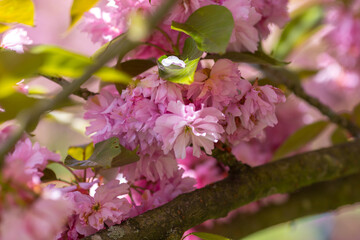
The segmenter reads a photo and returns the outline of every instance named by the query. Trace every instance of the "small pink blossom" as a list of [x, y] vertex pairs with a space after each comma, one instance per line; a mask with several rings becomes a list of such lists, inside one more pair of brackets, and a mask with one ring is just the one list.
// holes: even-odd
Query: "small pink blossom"
[[26, 95], [29, 94], [29, 87], [25, 82], [24, 84], [24, 80], [19, 81], [17, 84], [16, 82], [16, 86], [14, 86], [17, 91], [21, 93]]
[[106, 140], [114, 135], [113, 128], [115, 124], [115, 120], [113, 119], [112, 114], [115, 108], [120, 104], [117, 92], [114, 85], [102, 89], [99, 94], [90, 98], [87, 102], [84, 107], [87, 111], [84, 115], [84, 119], [91, 119], [90, 126], [86, 128], [86, 135], [92, 134], [92, 138], [95, 143]]
[[136, 205], [132, 210], [131, 217], [136, 216], [150, 210], [160, 206], [172, 200], [179, 195], [194, 190], [194, 186], [196, 182], [193, 178], [187, 177], [183, 177], [184, 170], [180, 169], [181, 170], [176, 171], [173, 177], [159, 181], [155, 183], [151, 183], [143, 180], [138, 181], [134, 183], [134, 186], [139, 187], [136, 191], [132, 191], [132, 195]]
[[178, 167], [176, 160], [172, 153], [164, 155], [161, 149], [151, 155], [147, 155], [141, 156], [141, 158], [138, 162], [127, 165], [121, 168], [121, 172], [123, 173], [125, 178], [129, 181], [132, 182], [139, 179], [143, 177], [149, 181], [155, 182], [159, 180], [161, 181], [173, 177], [175, 172], [177, 171]]
[[261, 20], [261, 15], [251, 5], [251, 0], [225, 0], [222, 5], [228, 8], [232, 12], [235, 23], [234, 29], [230, 40], [229, 47], [228, 47], [230, 51], [242, 51], [246, 50], [252, 52], [256, 52], [259, 39], [259, 35], [258, 31], [254, 26]]
[[186, 147], [192, 143], [193, 147], [194, 156], [200, 157], [200, 147], [204, 148], [206, 153], [211, 154], [211, 151], [214, 147], [214, 143], [218, 141], [221, 137], [221, 135], [224, 131], [222, 127], [218, 122], [224, 118], [223, 114], [215, 108], [211, 107], [204, 107], [197, 111], [196, 112], [194, 104], [184, 105], [181, 101], [170, 102], [167, 109], [169, 113], [161, 115], [156, 121], [154, 131], [160, 135], [163, 142], [163, 146], [162, 148], [165, 154], [169, 153], [172, 150], [174, 150], [176, 158], [186, 158]]
[[252, 0], [251, 3], [253, 7], [255, 7], [256, 11], [261, 14], [261, 19], [256, 25], [257, 28], [262, 38], [266, 38], [268, 36], [270, 32], [269, 28], [269, 24], [275, 24], [281, 28], [282, 27], [289, 21], [289, 15], [287, 9], [288, 0]]
[[131, 206], [125, 198], [117, 198], [128, 193], [128, 184], [119, 184], [119, 180], [113, 180], [103, 185], [99, 186], [96, 190], [94, 197], [78, 192], [71, 192], [66, 195], [69, 200], [74, 203], [75, 207], [74, 211], [79, 217], [79, 221], [77, 221], [76, 230], [82, 235], [86, 236], [104, 228], [105, 224], [108, 226], [121, 222], [126, 218]]
[[186, 158], [177, 160], [181, 167], [185, 169], [184, 176], [189, 176], [195, 178], [197, 182], [195, 186], [197, 188], [201, 188], [207, 185], [225, 178], [227, 175], [226, 168], [222, 166], [218, 162], [215, 158], [209, 156], [202, 152], [200, 158], [193, 156], [193, 151], [191, 147], [187, 147], [186, 152]]
[[327, 12], [326, 18], [327, 22], [332, 28], [325, 38], [329, 45], [329, 50], [337, 59], [343, 66], [351, 70], [358, 70], [360, 65], [360, 20], [358, 14], [359, 7], [349, 6], [350, 7], [340, 6], [339, 7], [331, 9]]
[[24, 45], [32, 44], [32, 40], [30, 40], [29, 36], [28, 38], [27, 31], [21, 28], [14, 28], [5, 32], [2, 37], [0, 43], [0, 49], [3, 48], [9, 49], [17, 52], [20, 53], [24, 52]]
[[5, 124], [0, 125], [0, 145], [4, 143], [5, 140], [6, 142], [6, 140], [15, 129], [15, 126], [11, 124], [3, 123]]
[[92, 8], [89, 12], [85, 14], [85, 18], [80, 27], [82, 27], [83, 31], [89, 32], [91, 36], [92, 42], [99, 42], [104, 45], [106, 42], [110, 41], [119, 35], [127, 31], [128, 27], [129, 17], [132, 12], [137, 11], [146, 11], [150, 9], [152, 4], [147, 0], [101, 0], [96, 7]]
[[43, 240], [56, 239], [57, 235], [61, 233], [65, 225], [67, 218], [71, 212], [72, 207], [71, 203], [65, 200], [54, 190], [52, 190], [31, 204], [30, 206], [24, 207], [17, 206], [5, 209], [0, 217], [1, 220], [0, 225], [0, 239], [15, 239], [38, 240]]
[[159, 137], [153, 130], [156, 120], [161, 114], [165, 112], [169, 101], [182, 100], [182, 95], [180, 87], [176, 84], [160, 79], [158, 73], [153, 69], [150, 70], [138, 76], [136, 82], [136, 87], [130, 86], [119, 95], [113, 85], [107, 87], [101, 90], [100, 94], [89, 99], [85, 106], [86, 112], [83, 118], [91, 120], [90, 125], [87, 129], [86, 134], [91, 135], [95, 143], [109, 138], [115, 136], [119, 138], [121, 144], [127, 148], [133, 150], [139, 146], [139, 150], [145, 154], [152, 154], [154, 150], [153, 146], [159, 146]]
[[39, 143], [32, 144], [29, 138], [18, 142], [15, 147], [15, 150], [7, 156], [6, 156], [5, 160], [6, 164], [3, 172], [5, 179], [10, 179], [15, 182], [28, 183], [34, 181], [38, 181], [43, 175], [42, 170], [44, 170], [49, 160], [56, 161], [60, 161], [60, 155], [53, 153], [44, 147], [40, 147]]
[[242, 139], [249, 139], [255, 137], [263, 137], [264, 135], [262, 130], [268, 126], [274, 127], [277, 123], [277, 119], [275, 113], [275, 105], [286, 101], [284, 94], [278, 89], [268, 85], [263, 86], [253, 86], [238, 103], [231, 104], [226, 111], [227, 123], [226, 131], [229, 135], [228, 140], [234, 144], [239, 142]]
[[[186, 0], [180, 0], [175, 6], [169, 14], [165, 18], [164, 22], [165, 24], [170, 26], [172, 22], [172, 21], [181, 22], [181, 23], [185, 22], [190, 15], [206, 3], [210, 2], [206, 0], [190, 0], [192, 1]], [[158, 5], [162, 4], [162, 0], [156, 0], [151, 2], [155, 4], [153, 5]]]
[[205, 104], [205, 106], [209, 106], [217, 108], [222, 111], [226, 107], [232, 102], [236, 99], [241, 99], [244, 94], [250, 90], [251, 85], [248, 81], [241, 79], [241, 75], [238, 69], [238, 64], [226, 59], [219, 59], [214, 65], [211, 70], [206, 68], [198, 71], [195, 74], [195, 80], [189, 87], [187, 94], [187, 99], [194, 99], [195, 102]]

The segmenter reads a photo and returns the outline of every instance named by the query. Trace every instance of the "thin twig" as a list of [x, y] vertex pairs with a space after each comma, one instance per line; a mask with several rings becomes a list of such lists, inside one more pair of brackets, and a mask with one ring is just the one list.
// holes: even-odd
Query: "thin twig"
[[179, 32], [177, 38], [176, 43], [176, 47], [179, 51], [180, 45], [180, 39], [182, 34], [183, 33]]
[[164, 49], [156, 45], [149, 42], [144, 42], [141, 44], [146, 45], [147, 45], [155, 48], [163, 52], [168, 55], [168, 54], [172, 54], [168, 51], [167, 51]]
[[[73, 92], [72, 94], [84, 99], [84, 100], [88, 100], [89, 97], [94, 96], [97, 94], [93, 92], [92, 92], [85, 88], [79, 88], [79, 89]], [[42, 76], [54, 82], [63, 87], [67, 86], [71, 83], [63, 78], [51, 76], [40, 74]]]
[[82, 182], [80, 178], [77, 176], [73, 170], [62, 162], [54, 162], [52, 163], [56, 163], [62, 166], [68, 170], [74, 177], [77, 182], [77, 183]]
[[179, 55], [179, 51], [178, 46], [174, 44], [171, 38], [164, 30], [159, 27], [156, 27], [156, 31], [157, 30], [163, 34], [172, 47], [174, 52], [175, 52], [175, 55]]

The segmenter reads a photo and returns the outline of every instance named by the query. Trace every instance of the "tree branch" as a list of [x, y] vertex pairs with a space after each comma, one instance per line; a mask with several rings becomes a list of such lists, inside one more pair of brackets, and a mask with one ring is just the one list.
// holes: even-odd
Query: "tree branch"
[[202, 225], [195, 227], [196, 231], [208, 232], [218, 234], [233, 239], [239, 239], [245, 237], [250, 234], [277, 224], [282, 223], [303, 217], [322, 213], [337, 209], [342, 206], [355, 203], [360, 201], [360, 191], [353, 191], [360, 188], [360, 174], [356, 174], [348, 177], [322, 183], [318, 183], [302, 189], [298, 192], [290, 194], [289, 198], [285, 203], [278, 205], [272, 205], [261, 208], [258, 212], [252, 213], [240, 213], [236, 216], [230, 219], [227, 223], [223, 222], [215, 222], [211, 227], [202, 226]]
[[283, 84], [296, 95], [304, 100], [309, 104], [313, 106], [319, 110], [323, 114], [329, 118], [329, 120], [342, 127], [346, 129], [350, 132], [353, 137], [360, 138], [360, 128], [353, 123], [347, 119], [336, 113], [330, 108], [322, 103], [316, 98], [311, 96], [306, 93], [301, 85], [299, 77], [295, 74], [288, 70], [284, 68], [280, 68], [265, 66], [260, 66], [260, 68], [265, 74], [268, 78], [275, 82], [279, 84]]
[[116, 239], [123, 240], [152, 239], [157, 240], [162, 239], [166, 239], [170, 232], [175, 229], [184, 231], [198, 225], [207, 220], [226, 216], [228, 212], [246, 204], [277, 193], [287, 193], [318, 182], [327, 181], [357, 173], [360, 171], [360, 140], [348, 143], [297, 155], [251, 169], [241, 174], [232, 174], [227, 178], [223, 180], [192, 192], [180, 195], [172, 201], [160, 207], [128, 220], [119, 225], [113, 226], [108, 229], [99, 232], [84, 239], [112, 240]]
[[[80, 88], [76, 90], [72, 93], [72, 94], [84, 99], [85, 100], [86, 100], [90, 97], [96, 95], [96, 93], [92, 92], [85, 88]], [[71, 83], [69, 82], [63, 78], [59, 77], [56, 77], [44, 75], [40, 75], [54, 82], [63, 87], [65, 87], [69, 85]]]

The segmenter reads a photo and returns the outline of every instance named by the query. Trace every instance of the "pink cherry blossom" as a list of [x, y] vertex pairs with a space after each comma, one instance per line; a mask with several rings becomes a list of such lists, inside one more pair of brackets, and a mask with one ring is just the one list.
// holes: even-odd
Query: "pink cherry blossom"
[[[130, 20], [129, 18], [132, 13], [137, 12], [143, 14], [147, 14], [153, 12], [160, 3], [161, 5], [161, 1], [136, 0], [101, 0], [96, 7], [92, 8], [89, 12], [85, 14], [85, 18], [80, 27], [85, 31], [89, 33], [93, 42], [104, 44], [114, 39], [114, 38], [127, 31]], [[159, 57], [165, 53], [158, 48], [148, 45], [142, 45], [135, 50], [128, 54], [126, 58], [139, 58], [144, 59], [154, 57]], [[167, 37], [161, 32], [158, 30], [152, 34], [147, 41], [149, 43], [154, 44], [169, 52], [173, 51], [172, 45]], [[170, 22], [170, 24], [162, 24], [159, 26], [170, 38], [173, 43], [177, 42], [178, 32], [170, 29], [171, 21], [170, 20], [164, 22]], [[180, 46], [182, 46], [185, 39], [185, 35], [181, 33]], [[182, 14], [177, 17], [183, 16], [183, 12]], [[192, 11], [188, 11], [190, 15]], [[171, 13], [168, 18], [171, 18]], [[179, 6], [183, 6], [180, 3]]]
[[158, 73], [151, 69], [137, 77], [137, 87], [130, 86], [119, 95], [113, 85], [107, 87], [101, 90], [100, 94], [89, 99], [85, 107], [87, 111], [84, 116], [85, 119], [91, 120], [90, 125], [87, 129], [86, 133], [92, 135], [94, 142], [102, 141], [114, 136], [118, 137], [122, 145], [129, 149], [134, 150], [139, 146], [139, 150], [144, 154], [153, 154], [157, 146], [160, 146], [160, 139], [153, 129], [157, 118], [166, 111], [167, 105], [170, 101], [182, 100], [182, 95], [180, 87], [176, 84], [160, 79]]
[[275, 24], [281, 28], [282, 27], [289, 21], [289, 15], [287, 9], [288, 0], [252, 0], [251, 3], [253, 7], [255, 7], [256, 11], [261, 14], [261, 19], [256, 25], [257, 28], [262, 38], [266, 38], [268, 36], [270, 32], [269, 28], [269, 24]]
[[60, 155], [51, 152], [47, 149], [43, 147], [40, 147], [39, 143], [32, 144], [30, 139], [25, 139], [17, 143], [14, 151], [7, 156], [5, 160], [6, 164], [4, 170], [3, 169], [4, 178], [15, 182], [28, 183], [34, 181], [35, 179], [39, 180], [41, 176], [43, 176], [42, 170], [44, 170], [49, 160], [56, 161], [60, 161]]
[[[190, 0], [192, 1], [186, 0], [180, 0], [175, 6], [165, 19], [163, 24], [170, 25], [171, 25], [172, 21], [181, 22], [181, 23], [185, 22], [190, 15], [195, 11], [206, 4], [206, 3], [209, 4], [209, 1], [205, 0]], [[162, 1], [163, 0], [156, 0], [151, 2], [155, 4], [153, 5], [160, 5]]]
[[189, 177], [183, 177], [184, 170], [180, 169], [181, 170], [176, 171], [173, 177], [154, 183], [149, 182], [142, 180], [135, 182], [133, 186], [138, 187], [137, 191], [132, 191], [132, 198], [134, 201], [135, 205], [132, 211], [131, 216], [135, 216], [152, 209], [160, 206], [172, 200], [179, 195], [194, 190], [195, 180]]
[[16, 52], [20, 53], [24, 52], [24, 45], [27, 45], [32, 44], [32, 40], [27, 36], [27, 31], [22, 28], [14, 28], [5, 32], [2, 37], [0, 43], [0, 49], [4, 48], [16, 51]]
[[132, 182], [139, 179], [143, 177], [149, 181], [155, 182], [159, 180], [164, 180], [173, 177], [175, 172], [177, 171], [178, 167], [176, 160], [172, 153], [164, 155], [161, 149], [160, 149], [151, 155], [142, 155], [140, 160], [138, 162], [127, 165], [121, 168], [121, 172], [123, 173], [125, 178], [129, 181]]
[[177, 158], [186, 158], [186, 147], [192, 143], [193, 147], [194, 156], [200, 157], [200, 146], [205, 149], [206, 153], [211, 154], [211, 151], [214, 147], [214, 143], [218, 141], [224, 131], [222, 126], [218, 122], [224, 118], [224, 116], [218, 109], [211, 107], [203, 107], [196, 112], [194, 104], [185, 105], [179, 101], [175, 102], [173, 101], [169, 103], [167, 110], [169, 113], [164, 114], [156, 120], [154, 131], [160, 135], [164, 144], [162, 148], [165, 154], [169, 153], [173, 149], [176, 157]]
[[150, 9], [151, 5], [148, 0], [101, 0], [98, 4], [87, 13], [83, 22], [80, 27], [85, 31], [90, 33], [92, 38], [93, 42], [100, 42], [102, 45], [118, 36], [128, 30], [128, 23], [130, 14], [135, 11], [145, 11]]
[[90, 126], [86, 130], [86, 134], [92, 134], [92, 138], [95, 143], [106, 140], [114, 135], [113, 128], [115, 124], [115, 120], [112, 116], [113, 111], [119, 104], [119, 100], [117, 92], [114, 85], [102, 89], [100, 94], [90, 98], [87, 102], [84, 107], [87, 111], [84, 115], [84, 119], [91, 119]]
[[94, 197], [81, 193], [77, 191], [68, 193], [66, 196], [76, 206], [74, 210], [76, 215], [78, 215], [80, 221], [77, 221], [76, 230], [82, 235], [86, 236], [104, 228], [105, 224], [108, 226], [121, 222], [126, 218], [131, 206], [125, 198], [117, 198], [120, 196], [128, 193], [128, 184], [119, 184], [119, 180], [113, 180], [103, 185], [99, 186], [96, 190]]
[[327, 34], [326, 39], [330, 46], [329, 47], [330, 52], [332, 53], [343, 66], [351, 70], [358, 70], [359, 65], [360, 61], [360, 20], [358, 16], [358, 12], [360, 8], [358, 3], [354, 2], [354, 4], [352, 4], [348, 7], [343, 6], [335, 8], [331, 8], [327, 13], [326, 20], [327, 18], [327, 23], [332, 27], [331, 31]]
[[183, 167], [185, 171], [183, 176], [188, 176], [192, 177], [196, 179], [196, 183], [195, 188], [201, 188], [211, 183], [224, 179], [227, 175], [226, 168], [222, 166], [215, 158], [209, 156], [202, 152], [200, 157], [193, 156], [193, 151], [191, 147], [187, 147], [186, 152], [186, 158], [182, 159], [176, 159], [182, 168]]
[[235, 24], [233, 32], [230, 41], [228, 49], [231, 51], [242, 51], [246, 50], [252, 52], [256, 52], [259, 39], [259, 35], [258, 31], [254, 26], [261, 20], [261, 15], [251, 5], [251, 0], [225, 0], [222, 5], [226, 7], [232, 12], [234, 18]]
[[189, 87], [187, 94], [187, 98], [191, 98], [194, 99], [194, 102], [204, 104], [207, 106], [215, 107], [222, 111], [226, 107], [232, 102], [236, 99], [241, 99], [244, 94], [250, 90], [251, 85], [248, 81], [241, 79], [240, 73], [238, 69], [238, 64], [226, 59], [219, 59], [213, 66], [211, 70], [206, 68], [198, 71], [195, 74], [195, 80]]
[[285, 95], [278, 89], [268, 85], [264, 86], [253, 86], [238, 103], [231, 104], [226, 111], [227, 123], [226, 131], [229, 135], [228, 140], [234, 144], [239, 142], [242, 139], [249, 139], [255, 137], [263, 137], [264, 135], [262, 130], [268, 126], [273, 126], [278, 122], [275, 113], [275, 105], [282, 102], [285, 102]]
[[304, 84], [304, 88], [307, 93], [318, 98], [323, 103], [331, 107], [336, 111], [351, 111], [360, 101], [360, 95], [358, 93], [360, 89], [360, 77], [358, 69], [350, 69], [346, 66], [343, 65], [329, 54], [321, 54], [318, 59], [318, 66], [319, 70], [317, 74], [310, 78], [310, 81], [306, 81]]
[[[157, 57], [157, 58], [165, 54], [175, 54], [173, 46], [177, 41], [179, 36], [179, 49], [182, 49], [185, 41], [188, 36], [186, 34], [180, 33], [180, 36], [178, 31], [172, 30], [170, 29], [170, 25], [161, 24], [159, 27], [162, 31], [158, 30], [154, 31], [154, 32], [147, 40], [145, 44], [140, 45], [139, 47], [129, 53], [125, 59], [130, 59], [134, 58], [141, 59], [147, 59]], [[157, 48], [151, 45], [159, 46]], [[146, 43], [150, 43], [150, 45], [146, 44]]]
[[8, 122], [6, 123], [4, 123], [0, 125], [0, 145], [4, 143], [4, 142], [10, 135], [15, 129], [16, 127], [10, 123]]
[[42, 197], [38, 199], [30, 205], [25, 207], [17, 206], [5, 209], [0, 217], [0, 239], [15, 239], [38, 240], [56, 239], [57, 235], [61, 233], [65, 225], [67, 218], [71, 212], [72, 207], [71, 203], [63, 199], [56, 190], [51, 190], [50, 192], [44, 193]]

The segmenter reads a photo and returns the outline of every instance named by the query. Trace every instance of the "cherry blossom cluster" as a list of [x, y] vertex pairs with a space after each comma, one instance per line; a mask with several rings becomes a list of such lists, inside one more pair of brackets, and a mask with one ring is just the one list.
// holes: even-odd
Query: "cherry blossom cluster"
[[327, 34], [326, 39], [332, 50], [330, 52], [340, 63], [344, 67], [349, 70], [354, 70], [358, 71], [359, 66], [360, 62], [360, 19], [358, 13], [360, 9], [360, 1], [356, 0], [349, 1], [345, 4], [337, 3], [340, 4], [332, 7], [327, 11], [326, 20], [329, 27], [329, 31]]
[[[275, 0], [277, 1], [266, 0], [181, 0], [167, 16], [159, 27], [160, 31], [156, 31], [147, 42], [155, 45], [169, 52], [173, 51], [171, 42], [177, 42], [178, 33], [170, 28], [172, 21], [183, 22], [196, 10], [203, 6], [212, 5], [221, 5], [226, 7], [232, 12], [235, 23], [235, 25], [229, 45], [229, 50], [238, 51], [246, 51], [255, 52], [261, 39], [265, 38], [270, 34], [269, 25], [274, 24], [282, 28], [289, 19], [287, 9], [287, 0]], [[136, 1], [128, 0], [101, 0], [99, 5], [88, 12], [83, 23], [83, 31], [88, 32], [94, 42], [103, 44], [113, 39], [120, 34], [124, 33], [128, 28], [128, 18], [135, 10], [142, 14], [151, 13], [161, 4], [162, 0], [140, 0]], [[157, 48], [148, 45], [144, 45], [133, 54], [138, 58], [158, 57], [164, 54]], [[179, 42], [182, 43], [185, 37], [183, 34]]]
[[[50, 160], [55, 162], [60, 161], [60, 155], [51, 152], [44, 147], [40, 147], [38, 143], [32, 144], [29, 138], [23, 137], [16, 145], [14, 151], [6, 156], [5, 161], [5, 165], [1, 173], [2, 176], [0, 188], [0, 239], [42, 239], [40, 240], [54, 239], [61, 232], [69, 214], [71, 214], [73, 205], [62, 197], [60, 190], [50, 187], [42, 187], [41, 182], [43, 171]], [[0, 144], [6, 141], [7, 137], [13, 130], [14, 126], [6, 126], [0, 130]]]
[[86, 108], [85, 119], [90, 119], [91, 124], [86, 133], [91, 135], [95, 143], [113, 137], [119, 137], [120, 143], [132, 151], [139, 147], [138, 153], [142, 159], [137, 163], [131, 164], [123, 168], [124, 176], [129, 180], [138, 179], [144, 177], [151, 181], [162, 180], [173, 176], [177, 169], [176, 159], [184, 159], [186, 155], [186, 148], [191, 145], [193, 150], [192, 154], [196, 157], [200, 157], [203, 148], [206, 154], [211, 155], [215, 143], [219, 141], [233, 145], [245, 140], [263, 135], [263, 129], [268, 126], [274, 126], [277, 122], [275, 111], [276, 104], [284, 102], [285, 98], [281, 91], [269, 85], [258, 86], [256, 82], [252, 85], [249, 81], [242, 79], [236, 63], [223, 59], [217, 61], [211, 69], [205, 68], [198, 70], [195, 75], [195, 82], [190, 85], [182, 85], [162, 80], [155, 69], [151, 69], [135, 78], [136, 86], [130, 86], [119, 94], [113, 85], [103, 88], [100, 94], [90, 99], [85, 107]]

